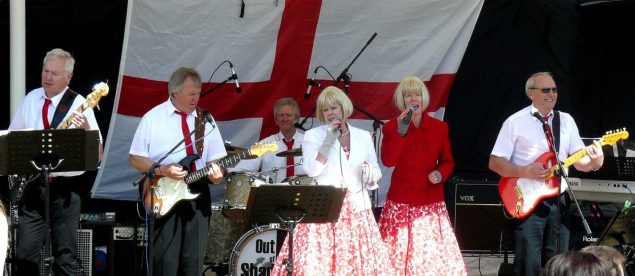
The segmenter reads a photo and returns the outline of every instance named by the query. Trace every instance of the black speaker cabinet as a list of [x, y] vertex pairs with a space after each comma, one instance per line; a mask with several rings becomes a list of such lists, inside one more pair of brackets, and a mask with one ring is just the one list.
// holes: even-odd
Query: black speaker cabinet
[[448, 207], [454, 226], [455, 233], [462, 252], [471, 252], [475, 253], [490, 252], [498, 252], [513, 251], [513, 221], [506, 218], [504, 213], [504, 209], [498, 193], [498, 183], [479, 181], [449, 181], [450, 188], [446, 198]]
[[[92, 252], [93, 238], [93, 233], [92, 229], [77, 229], [77, 261], [76, 268], [78, 272], [78, 275], [85, 275], [92, 276], [92, 262], [93, 256]], [[39, 268], [40, 270], [40, 275], [45, 275], [45, 263], [42, 257]], [[42, 256], [44, 256], [45, 250], [45, 246], [43, 245], [41, 250]]]

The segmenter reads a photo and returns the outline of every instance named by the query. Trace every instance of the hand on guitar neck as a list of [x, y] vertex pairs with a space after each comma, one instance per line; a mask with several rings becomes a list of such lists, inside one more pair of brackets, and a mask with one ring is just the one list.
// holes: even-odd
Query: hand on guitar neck
[[519, 166], [513, 165], [503, 157], [491, 156], [490, 161], [490, 168], [502, 175], [499, 184], [499, 193], [504, 204], [506, 211], [515, 218], [521, 219], [530, 215], [539, 202], [543, 199], [556, 196], [564, 190], [559, 188], [560, 177], [556, 176], [555, 172], [561, 167], [565, 169], [572, 165], [581, 171], [597, 170], [603, 163], [603, 153], [601, 147], [604, 145], [611, 145], [620, 140], [628, 138], [628, 132], [624, 129], [608, 133], [602, 137], [599, 141], [594, 141], [593, 144], [574, 153], [564, 160], [560, 160], [561, 166], [558, 166], [555, 154], [551, 151], [546, 152], [536, 159], [535, 162], [526, 166]]
[[[188, 170], [178, 163], [170, 163], [172, 164], [167, 164], [159, 166], [155, 172], [157, 176], [165, 176], [174, 179], [180, 180], [184, 178], [188, 174]], [[210, 162], [207, 164], [210, 169], [211, 167], [211, 172], [208, 176], [208, 179], [214, 184], [219, 184], [224, 176], [221, 168], [214, 162]]]

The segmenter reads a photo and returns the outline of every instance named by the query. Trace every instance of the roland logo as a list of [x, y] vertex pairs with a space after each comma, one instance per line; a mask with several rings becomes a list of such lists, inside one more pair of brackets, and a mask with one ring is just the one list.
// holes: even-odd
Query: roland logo
[[475, 195], [461, 195], [459, 196], [461, 201], [468, 202], [475, 202]]
[[591, 236], [583, 236], [582, 238], [583, 242], [592, 242], [594, 243], [598, 241], [598, 238]]

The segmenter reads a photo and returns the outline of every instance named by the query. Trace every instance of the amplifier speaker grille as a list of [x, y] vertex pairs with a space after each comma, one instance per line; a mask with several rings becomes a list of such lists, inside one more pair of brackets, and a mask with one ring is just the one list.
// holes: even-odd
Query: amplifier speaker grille
[[498, 194], [498, 183], [478, 182], [469, 183], [465, 181], [462, 182], [450, 182], [450, 191], [448, 194], [453, 202], [448, 202], [447, 206], [452, 206], [454, 210], [449, 210], [454, 224], [454, 228], [461, 251], [466, 252], [496, 252], [513, 251], [513, 221], [505, 218], [503, 205]]

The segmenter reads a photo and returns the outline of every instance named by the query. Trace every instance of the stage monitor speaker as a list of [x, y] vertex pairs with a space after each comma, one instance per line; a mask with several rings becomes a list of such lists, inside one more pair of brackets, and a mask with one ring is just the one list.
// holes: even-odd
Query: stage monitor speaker
[[498, 183], [479, 181], [451, 181], [447, 184], [451, 185], [449, 194], [454, 202], [447, 202], [453, 205], [451, 209], [455, 232], [461, 251], [465, 253], [470, 252], [476, 253], [495, 252], [499, 253], [504, 252], [513, 251], [513, 221], [506, 218], [504, 214], [504, 209], [498, 193]]
[[[92, 276], [93, 236], [93, 229], [78, 229], [76, 241], [77, 241], [77, 258], [76, 271], [79, 273], [76, 275], [88, 276]], [[45, 275], [45, 265], [42, 259], [40, 262], [40, 275]], [[41, 251], [43, 257], [45, 248], [45, 246], [43, 244]]]

